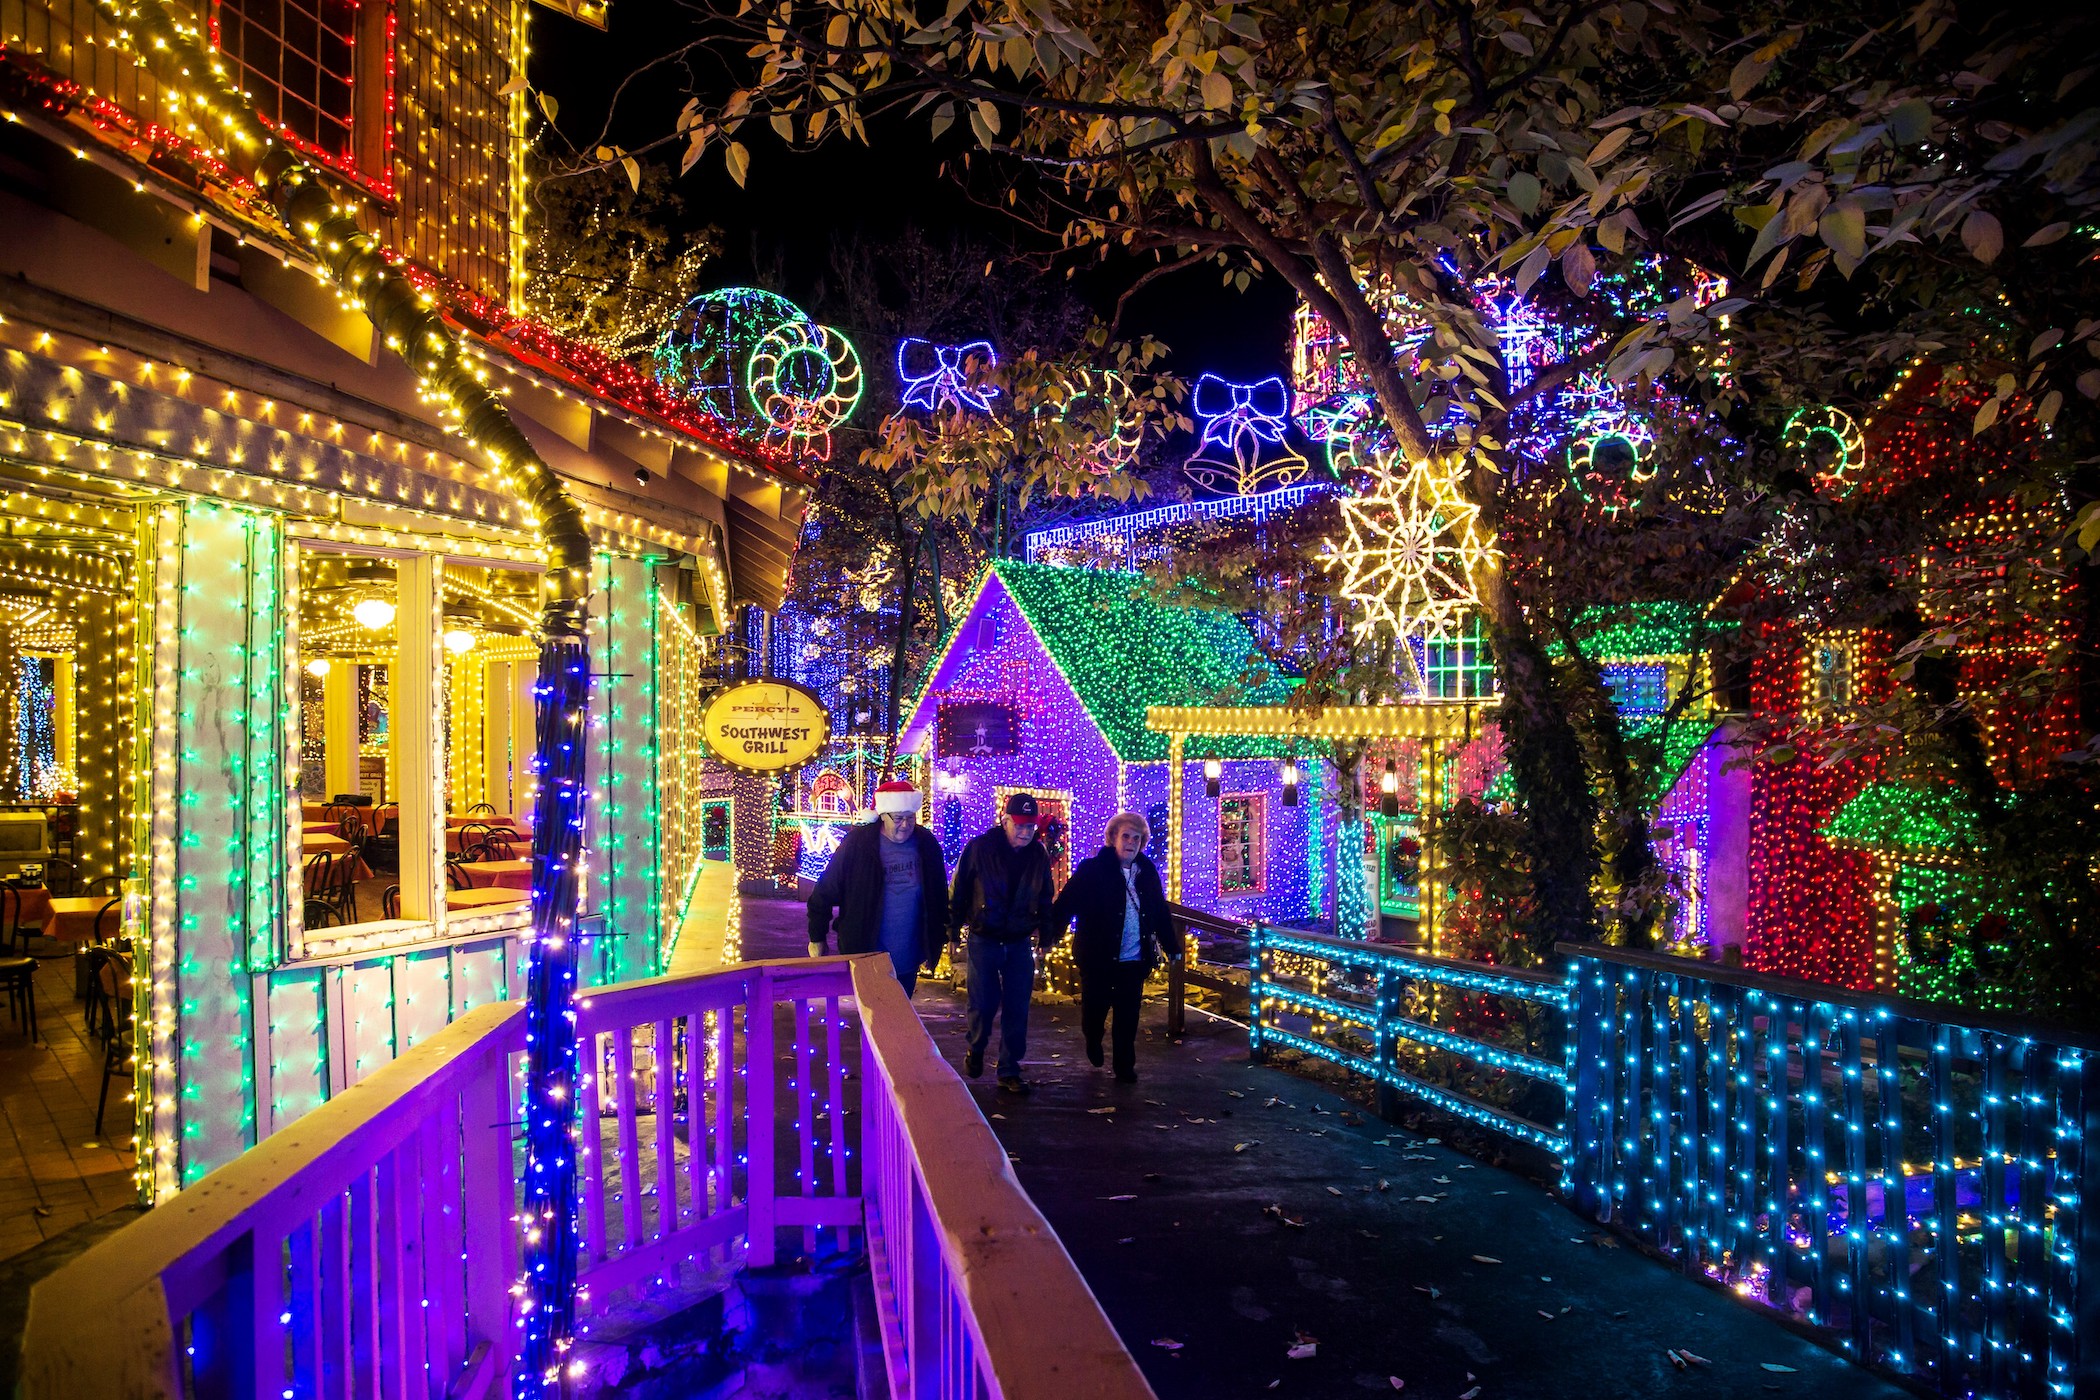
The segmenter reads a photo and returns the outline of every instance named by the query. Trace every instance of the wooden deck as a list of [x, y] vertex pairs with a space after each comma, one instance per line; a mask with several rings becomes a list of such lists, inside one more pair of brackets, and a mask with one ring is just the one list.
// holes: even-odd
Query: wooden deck
[[93, 1120], [104, 1060], [101, 1044], [86, 1032], [83, 1003], [73, 998], [74, 964], [70, 955], [40, 961], [36, 978], [40, 1043], [32, 1044], [23, 1029], [0, 1013], [0, 1259], [11, 1258], [75, 1226], [136, 1202], [129, 1083], [124, 1077], [112, 1081], [104, 1136], [97, 1137]]

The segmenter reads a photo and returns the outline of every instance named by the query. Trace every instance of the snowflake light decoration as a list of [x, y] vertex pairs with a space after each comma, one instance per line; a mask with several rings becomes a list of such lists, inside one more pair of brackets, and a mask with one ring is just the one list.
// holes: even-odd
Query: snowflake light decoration
[[750, 352], [748, 391], [761, 414], [768, 436], [810, 440], [818, 457], [830, 456], [829, 430], [843, 422], [858, 404], [863, 385], [860, 357], [850, 341], [836, 329], [804, 321], [787, 321], [773, 328]]
[[[1458, 489], [1458, 461], [1419, 459], [1396, 471], [1388, 458], [1379, 461], [1372, 490], [1340, 502], [1347, 537], [1323, 561], [1327, 570], [1342, 569], [1341, 596], [1361, 611], [1352, 631], [1362, 640], [1383, 631], [1404, 642], [1450, 636], [1481, 603], [1471, 580], [1494, 551], [1493, 536], [1480, 526], [1478, 509]], [[1412, 664], [1412, 646], [1401, 646]]]
[[1199, 486], [1226, 494], [1250, 495], [1267, 487], [1289, 484], [1308, 474], [1307, 461], [1283, 441], [1290, 397], [1282, 378], [1275, 376], [1250, 384], [1238, 384], [1207, 372], [1198, 379], [1193, 398], [1194, 413], [1205, 422], [1197, 451], [1185, 464], [1184, 471]]
[[1798, 409], [1788, 420], [1782, 435], [1782, 447], [1802, 455], [1818, 486], [1839, 500], [1849, 495], [1857, 485], [1868, 458], [1863, 431], [1851, 416], [1831, 406]]
[[916, 337], [906, 337], [897, 344], [896, 359], [897, 376], [903, 387], [901, 407], [936, 411], [989, 413], [999, 390], [993, 385], [972, 384], [972, 362], [995, 368], [999, 362], [995, 347], [985, 339], [958, 345], [940, 344]]

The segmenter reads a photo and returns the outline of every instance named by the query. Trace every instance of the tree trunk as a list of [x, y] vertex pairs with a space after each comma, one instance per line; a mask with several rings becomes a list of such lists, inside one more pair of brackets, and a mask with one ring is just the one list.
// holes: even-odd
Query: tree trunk
[[899, 710], [916, 600], [917, 559], [919, 539], [908, 531], [903, 513], [896, 510], [893, 514], [893, 543], [900, 577], [898, 582], [899, 610], [893, 645], [892, 660], [886, 690], [885, 730], [893, 750], [901, 718]]
[[[1642, 786], [1627, 753], [1615, 700], [1597, 664], [1582, 651], [1571, 626], [1556, 615], [1552, 621], [1579, 683], [1588, 691], [1600, 756], [1613, 799], [1610, 813], [1617, 835], [1609, 855], [1609, 876], [1621, 895], [1649, 879], [1656, 866]], [[1654, 920], [1654, 906], [1644, 901], [1623, 925], [1625, 947], [1646, 948]]]

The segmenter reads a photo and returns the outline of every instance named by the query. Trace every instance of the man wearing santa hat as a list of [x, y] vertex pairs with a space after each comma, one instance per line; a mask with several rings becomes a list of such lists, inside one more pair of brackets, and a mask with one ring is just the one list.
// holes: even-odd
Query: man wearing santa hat
[[851, 829], [841, 841], [808, 899], [810, 954], [823, 957], [836, 910], [837, 949], [840, 954], [886, 952], [908, 997], [913, 993], [921, 963], [930, 970], [937, 964], [946, 940], [947, 903], [944, 855], [936, 839], [917, 824], [923, 797], [909, 782], [894, 780], [882, 783], [873, 794], [877, 820]]

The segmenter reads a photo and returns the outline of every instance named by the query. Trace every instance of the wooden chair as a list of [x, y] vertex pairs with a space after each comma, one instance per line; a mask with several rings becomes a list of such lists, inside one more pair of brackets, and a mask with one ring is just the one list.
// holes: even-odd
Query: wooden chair
[[86, 948], [90, 973], [86, 998], [85, 1023], [89, 1033], [106, 1043], [117, 1034], [114, 1010], [109, 1003], [108, 994], [101, 982], [93, 975], [96, 953], [115, 946], [116, 936], [121, 933], [122, 903], [121, 898], [109, 900], [97, 913], [93, 940]]
[[307, 929], [327, 928], [341, 922], [340, 913], [324, 899], [309, 897], [302, 900], [302, 925]]
[[498, 809], [491, 803], [484, 801], [471, 804], [466, 810], [466, 814], [470, 816], [482, 813], [492, 816], [497, 815]]
[[133, 964], [129, 953], [116, 949], [95, 949], [90, 952], [92, 981], [102, 989], [113, 1017], [113, 1031], [105, 1047], [104, 1065], [95, 1123], [97, 1138], [101, 1136], [110, 1080], [121, 1071], [128, 1069], [134, 1053], [135, 1036], [131, 989]]
[[355, 892], [352, 877], [356, 868], [357, 857], [354, 852], [341, 855], [323, 852], [308, 856], [303, 869], [302, 896], [306, 902], [318, 901], [328, 907], [342, 923], [355, 922]]
[[96, 895], [119, 896], [122, 891], [122, 879], [112, 874], [93, 877], [80, 883], [78, 889], [79, 896], [92, 896]]
[[78, 893], [78, 874], [73, 861], [67, 858], [54, 856], [45, 862], [45, 887], [53, 897], [71, 897]]
[[29, 938], [42, 934], [41, 926], [23, 923], [22, 915], [25, 904], [22, 889], [12, 884], [0, 884], [0, 932], [12, 946], [14, 955], [20, 956], [29, 954]]
[[475, 863], [494, 860], [511, 860], [517, 858], [509, 833], [499, 830], [493, 832], [478, 844], [461, 852], [462, 861]]
[[455, 890], [471, 889], [476, 887], [468, 866], [459, 860], [448, 858], [446, 862], [447, 882], [449, 888]]
[[24, 955], [0, 958], [0, 985], [8, 994], [10, 1012], [18, 1022], [25, 1024], [32, 1043], [40, 1039], [36, 1014], [34, 978], [38, 959]]
[[383, 918], [390, 920], [398, 920], [401, 916], [401, 887], [397, 884], [386, 887], [382, 895], [382, 908]]

